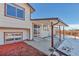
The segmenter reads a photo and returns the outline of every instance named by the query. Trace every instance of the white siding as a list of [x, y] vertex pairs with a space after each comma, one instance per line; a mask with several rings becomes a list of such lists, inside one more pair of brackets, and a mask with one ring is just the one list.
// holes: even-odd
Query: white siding
[[4, 37], [3, 32], [0, 32], [0, 45], [3, 45], [4, 43], [4, 38], [3, 40]]
[[[4, 16], [4, 3], [3, 3], [1, 4], [0, 5], [0, 27], [9, 27], [13, 28], [11, 27], [18, 28], [25, 28], [30, 29], [31, 33], [30, 31], [31, 35], [30, 34], [31, 38], [30, 39], [32, 39], [32, 23], [30, 19], [30, 7], [26, 4], [22, 3], [20, 4], [18, 3], [16, 4], [24, 8], [25, 8], [25, 20], [22, 20], [14, 18]], [[29, 32], [28, 30], [23, 30], [9, 29], [0, 29], [0, 45], [3, 45], [4, 43], [4, 32], [23, 32], [23, 40], [28, 39], [29, 39]]]
[[23, 28], [30, 28], [32, 23], [31, 24], [30, 17], [30, 7], [27, 7], [27, 4], [25, 7], [25, 4], [16, 4], [18, 5], [24, 8], [25, 8], [25, 21], [18, 19], [13, 18], [4, 16], [4, 4], [0, 4], [0, 27], [10, 27]]

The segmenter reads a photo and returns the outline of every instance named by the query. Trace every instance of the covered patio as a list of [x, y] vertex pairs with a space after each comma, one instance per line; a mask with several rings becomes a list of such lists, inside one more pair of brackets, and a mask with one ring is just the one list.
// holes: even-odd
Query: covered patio
[[[34, 33], [35, 30], [33, 29], [35, 28], [34, 25], [38, 25], [38, 29], [39, 28], [37, 32], [39, 33], [35, 35], [38, 35], [35, 37], [39, 37], [35, 40], [46, 39], [48, 38], [49, 39], [47, 40], [51, 40], [50, 43], [50, 47], [58, 47], [58, 45], [60, 45], [64, 38], [65, 37], [64, 32], [64, 27], [67, 26], [69, 26], [63, 22], [58, 18], [42, 18], [38, 19], [32, 19], [33, 33], [33, 38], [35, 34]], [[43, 30], [44, 26], [45, 25], [46, 25], [48, 29], [49, 30], [45, 31]], [[63, 34], [61, 34], [61, 30], [63, 30]], [[63, 29], [61, 29], [62, 26]], [[47, 37], [51, 37], [49, 38]], [[44, 37], [43, 38], [43, 36], [44, 36]], [[40, 38], [41, 39], [39, 39], [39, 38]], [[56, 38], [56, 39], [55, 40], [55, 38]]]
[[[39, 50], [48, 55], [50, 55], [51, 52], [49, 50], [50, 48], [55, 47], [57, 48], [61, 43], [64, 40], [65, 37], [65, 35], [64, 35], [64, 28], [65, 26], [69, 26], [60, 20], [59, 18], [44, 18], [44, 19], [32, 19], [33, 30], [34, 30], [34, 25], [40, 25], [36, 27], [38, 28], [38, 31], [37, 32], [42, 32], [43, 33], [37, 34], [37, 36], [36, 36], [37, 38], [34, 38], [34, 31], [33, 31], [33, 41], [25, 41], [28, 44], [38, 49]], [[41, 30], [42, 30], [44, 25], [47, 25], [49, 30], [46, 32], [46, 31]], [[61, 30], [63, 30], [63, 34], [61, 34]], [[42, 34], [44, 34], [46, 37], [43, 37], [43, 35]], [[61, 26], [63, 29], [61, 29]], [[48, 32], [48, 35], [47, 35], [47, 32]], [[41, 26], [39, 27], [39, 26]], [[57, 32], [57, 31], [59, 31]], [[39, 28], [40, 28], [40, 29]]]

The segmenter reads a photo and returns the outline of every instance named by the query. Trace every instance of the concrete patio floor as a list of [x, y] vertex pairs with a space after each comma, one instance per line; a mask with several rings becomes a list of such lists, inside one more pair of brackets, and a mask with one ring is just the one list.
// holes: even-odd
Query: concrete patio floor
[[[27, 42], [27, 44], [32, 46], [33, 47], [41, 51], [47, 55], [50, 55], [52, 53], [48, 50], [51, 49], [51, 37], [44, 39], [36, 39], [33, 41], [25, 41], [26, 44]], [[54, 42], [54, 46], [56, 42], [57, 44], [58, 38], [56, 37], [54, 37], [55, 41]], [[55, 52], [57, 55], [59, 54]], [[57, 45], [56, 44], [56, 46], [57, 46]]]
[[42, 39], [44, 40], [40, 40], [28, 41], [24, 41], [29, 45], [30, 45], [35, 48], [41, 51], [47, 55], [50, 55], [50, 51], [49, 50], [51, 47], [51, 41], [47, 39]]

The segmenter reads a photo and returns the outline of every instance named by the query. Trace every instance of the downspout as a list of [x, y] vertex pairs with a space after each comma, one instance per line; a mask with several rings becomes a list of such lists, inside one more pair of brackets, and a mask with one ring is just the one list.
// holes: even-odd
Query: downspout
[[54, 47], [54, 25], [58, 24], [60, 21], [58, 19], [58, 22], [54, 24], [51, 22], [51, 47]]
[[[33, 40], [31, 38], [32, 33], [31, 35], [31, 30], [33, 29], [30, 29], [29, 34], [29, 40]], [[31, 7], [30, 10], [29, 14], [30, 12], [30, 22], [31, 20]]]

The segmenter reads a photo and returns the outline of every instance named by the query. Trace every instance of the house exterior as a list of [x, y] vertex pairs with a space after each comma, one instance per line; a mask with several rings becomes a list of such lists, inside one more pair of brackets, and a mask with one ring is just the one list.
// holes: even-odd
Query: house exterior
[[8, 4], [4, 3], [6, 4], [0, 4], [0, 45], [11, 43], [20, 41], [28, 39], [32, 39], [32, 36], [30, 35], [32, 31], [31, 32], [32, 25], [32, 21], [31, 23], [30, 17], [31, 13], [35, 10], [28, 4], [24, 3], [18, 4], [20, 3], [14, 4], [10, 4], [12, 3]]
[[31, 19], [31, 13], [35, 11], [35, 9], [31, 7], [28, 3], [8, 3], [8, 4], [6, 3], [4, 4], [0, 4], [0, 45], [8, 44], [17, 42], [27, 40], [35, 40], [36, 37], [36, 40], [40, 40], [39, 38], [43, 39], [47, 37], [52, 37], [50, 38], [51, 40], [51, 45], [53, 48], [54, 43], [53, 39], [54, 41], [54, 35], [58, 35], [59, 36], [58, 43], [61, 39], [61, 34], [57, 34], [56, 29], [57, 28], [61, 29], [60, 28], [60, 26], [64, 26], [62, 27], [67, 26], [69, 25], [67, 25], [63, 22], [58, 19], [60, 18], [46, 18], [42, 19], [44, 18], [40, 19]]

